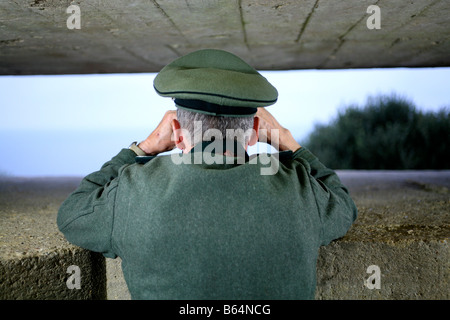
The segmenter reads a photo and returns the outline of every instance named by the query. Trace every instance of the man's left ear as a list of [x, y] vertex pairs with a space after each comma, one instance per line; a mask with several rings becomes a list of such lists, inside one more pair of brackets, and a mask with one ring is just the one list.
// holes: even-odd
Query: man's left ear
[[183, 141], [183, 137], [181, 128], [179, 123], [177, 119], [173, 119], [172, 122], [172, 128], [174, 135], [174, 141], [176, 145], [180, 150], [184, 150], [186, 147], [184, 142]]
[[255, 145], [258, 141], [259, 127], [259, 117], [255, 116], [253, 122], [253, 128], [251, 136], [249, 140], [249, 141], [248, 145], [251, 146]]

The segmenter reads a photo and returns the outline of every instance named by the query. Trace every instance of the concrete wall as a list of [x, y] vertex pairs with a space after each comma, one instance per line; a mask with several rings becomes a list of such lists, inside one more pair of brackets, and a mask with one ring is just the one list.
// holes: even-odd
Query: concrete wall
[[[423, 230], [419, 227], [390, 226], [390, 227], [355, 228], [349, 238], [345, 238], [326, 247], [321, 248], [318, 263], [318, 289], [316, 293], [316, 299], [378, 299], [401, 300], [426, 299], [449, 299], [449, 276], [450, 258], [448, 246], [448, 229], [437, 228], [440, 235], [429, 237], [436, 231], [433, 227], [428, 230]], [[380, 273], [380, 289], [366, 287], [366, 281], [374, 274], [373, 270], [367, 269], [371, 266], [378, 266]], [[420, 232], [420, 236], [407, 237]], [[374, 239], [370, 239], [371, 235]]]
[[[56, 214], [60, 204], [69, 193], [73, 189], [78, 185], [80, 179], [40, 179], [0, 178], [0, 299], [106, 299], [106, 262], [102, 255], [84, 250], [68, 243], [56, 227]], [[67, 269], [72, 266], [78, 266], [80, 270], [80, 289], [68, 289], [67, 282], [74, 273]]]
[[[101, 255], [74, 247], [67, 246], [67, 249], [45, 255], [41, 255], [24, 257], [17, 257], [7, 260], [3, 258], [0, 262], [0, 273], [1, 277], [0, 286], [0, 299], [47, 300], [98, 300], [107, 298], [106, 277], [106, 265], [105, 260]], [[80, 269], [80, 288], [68, 286], [67, 282], [74, 273], [71, 271], [70, 266], [78, 266]]]
[[[449, 299], [450, 253], [448, 246], [450, 231], [449, 216], [450, 200], [450, 171], [412, 171], [390, 172], [376, 171], [340, 171], [339, 175], [350, 190], [361, 214], [346, 236], [320, 249], [317, 270], [317, 299]], [[65, 198], [79, 183], [79, 178], [28, 179], [24, 178], [0, 178], [0, 299], [96, 299], [125, 300], [130, 298], [120, 267], [120, 259], [105, 259], [99, 255], [70, 245], [57, 230], [55, 220], [58, 207]], [[73, 273], [66, 273], [72, 264], [80, 267], [81, 289], [69, 289], [66, 282]], [[378, 266], [380, 273], [380, 289], [370, 289], [366, 284], [367, 280], [375, 274], [367, 269], [371, 266]]]

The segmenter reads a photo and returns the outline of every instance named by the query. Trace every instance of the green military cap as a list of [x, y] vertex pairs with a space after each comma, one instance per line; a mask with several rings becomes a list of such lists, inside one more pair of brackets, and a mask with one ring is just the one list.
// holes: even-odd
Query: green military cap
[[276, 88], [269, 83], [260, 73], [240, 58], [226, 51], [213, 49], [203, 49], [178, 58], [163, 68], [154, 79], [154, 88], [159, 95], [174, 98], [177, 107], [189, 109], [191, 111], [220, 116], [251, 116], [255, 114], [258, 107], [263, 107], [271, 105], [277, 101], [278, 95]]

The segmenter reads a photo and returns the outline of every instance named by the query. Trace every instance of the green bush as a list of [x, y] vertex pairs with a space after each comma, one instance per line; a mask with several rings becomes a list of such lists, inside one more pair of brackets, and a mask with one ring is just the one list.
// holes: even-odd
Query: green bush
[[448, 109], [443, 108], [437, 113], [429, 112], [425, 113], [417, 111], [414, 103], [391, 94], [391, 96], [385, 96], [369, 97], [365, 106], [361, 107], [352, 105], [339, 112], [336, 118], [328, 125], [318, 124], [309, 136], [304, 144], [325, 164], [330, 168], [341, 169], [450, 169], [450, 114]]

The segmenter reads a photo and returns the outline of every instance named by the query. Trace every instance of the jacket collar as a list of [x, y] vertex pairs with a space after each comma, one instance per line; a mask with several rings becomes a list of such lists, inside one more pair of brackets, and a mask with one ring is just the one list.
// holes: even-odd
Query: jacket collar
[[[205, 156], [218, 157], [224, 154], [226, 150], [232, 154], [232, 156], [224, 156], [227, 160], [220, 163], [230, 164], [235, 163], [241, 164], [249, 161], [249, 156], [245, 149], [241, 144], [234, 140], [218, 140], [216, 141], [204, 141], [196, 145], [186, 154], [181, 156], [185, 157], [189, 157], [194, 160], [190, 163], [199, 163], [197, 159], [201, 159], [200, 163], [204, 161]], [[158, 156], [136, 156], [135, 159], [136, 163], [143, 164], [148, 162]]]
[[194, 146], [188, 153], [193, 154], [200, 152], [209, 154], [214, 155], [223, 155], [226, 151], [232, 154], [228, 157], [239, 158], [244, 158], [246, 163], [249, 161], [249, 156], [242, 144], [234, 140], [215, 140], [211, 141], [203, 141]]

